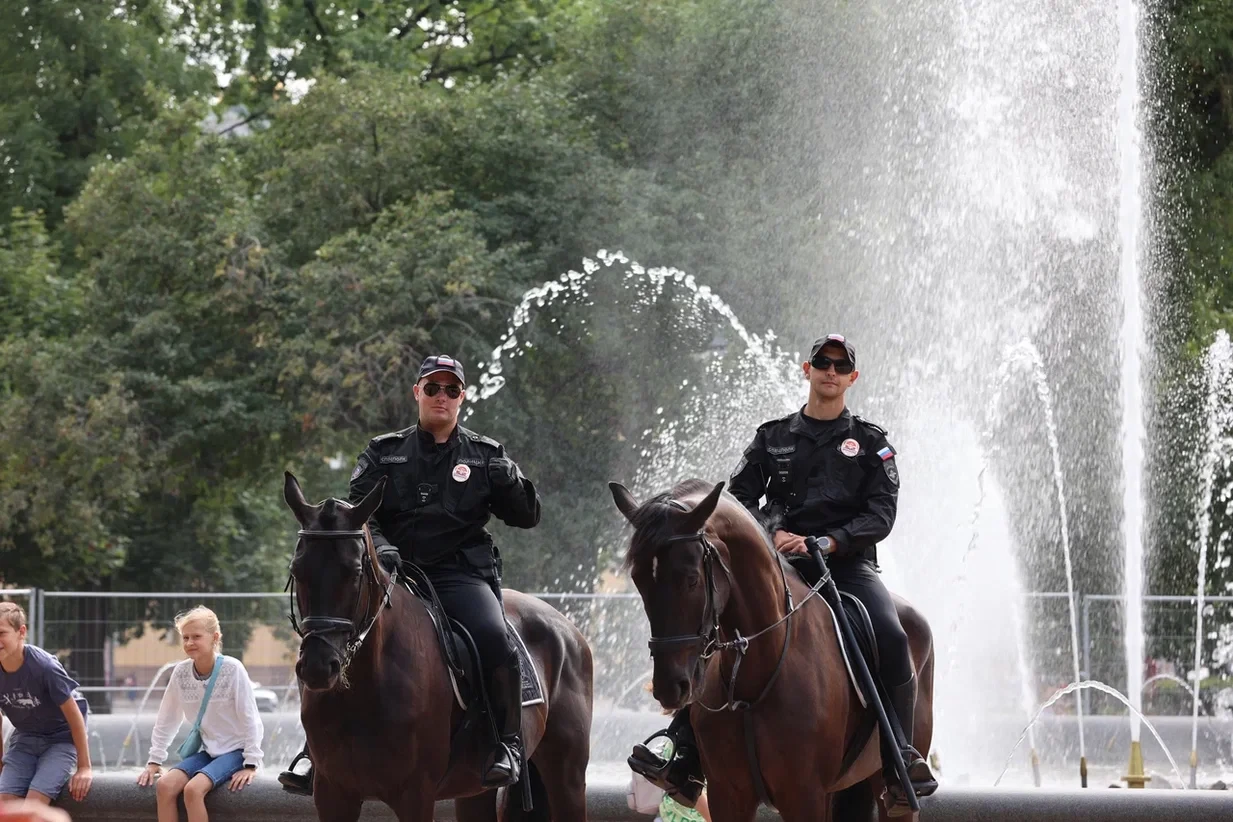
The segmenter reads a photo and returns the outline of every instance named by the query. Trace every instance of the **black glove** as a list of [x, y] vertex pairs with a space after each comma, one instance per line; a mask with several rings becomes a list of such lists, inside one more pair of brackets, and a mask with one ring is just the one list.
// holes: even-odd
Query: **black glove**
[[515, 486], [519, 480], [519, 473], [517, 467], [513, 461], [505, 457], [496, 457], [489, 460], [488, 465], [488, 473], [490, 481], [495, 488], [509, 488]]
[[401, 557], [399, 551], [393, 546], [386, 545], [378, 549], [378, 559], [382, 567], [389, 573], [393, 574], [400, 571], [401, 563]]

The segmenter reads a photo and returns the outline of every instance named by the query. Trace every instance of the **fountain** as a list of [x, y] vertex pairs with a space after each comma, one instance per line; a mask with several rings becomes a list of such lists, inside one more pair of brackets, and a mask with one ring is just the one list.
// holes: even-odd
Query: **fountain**
[[144, 692], [135, 712], [128, 732], [125, 737], [118, 752], [115, 767], [119, 768], [123, 760], [124, 752], [131, 743], [134, 747], [134, 760], [136, 764], [140, 764], [140, 759], [138, 729], [137, 725], [151, 693], [164, 673], [173, 668], [180, 660], [165, 663], [158, 668]]
[[1042, 713], [1061, 698], [1073, 692], [1077, 693], [1083, 689], [1095, 689], [1114, 697], [1123, 703], [1140, 723], [1145, 724], [1164, 752], [1180, 784], [1181, 782], [1181, 773], [1167, 746], [1156, 729], [1129, 700], [1126, 696], [1104, 683], [1088, 680], [1071, 684], [1060, 690], [1040, 706], [1007, 758], [1003, 772], [995, 782], [995, 786], [999, 783], [1015, 752], [1034, 723], [1038, 720]]
[[1204, 448], [1199, 466], [1201, 490], [1197, 513], [1198, 529], [1198, 580], [1196, 590], [1196, 616], [1192, 703], [1192, 729], [1190, 763], [1191, 773], [1190, 784], [1192, 788], [1197, 786], [1198, 755], [1197, 750], [1200, 681], [1204, 678], [1202, 661], [1204, 612], [1207, 583], [1208, 552], [1211, 536], [1213, 494], [1216, 471], [1223, 455], [1227, 460], [1228, 449], [1223, 440], [1226, 432], [1233, 428], [1233, 407], [1227, 395], [1233, 370], [1233, 351], [1228, 334], [1221, 329], [1204, 357], [1204, 378], [1207, 395], [1204, 407], [1206, 423]]
[[[1052, 396], [1040, 353], [1030, 341], [1024, 340], [1008, 348], [999, 371], [999, 391], [1009, 376], [1009, 366], [1021, 362], [1028, 366], [1045, 418], [1046, 432], [1052, 460], [1053, 481], [1057, 496], [1058, 516], [1066, 576], [1071, 635], [1071, 655], [1075, 681], [1080, 681], [1078, 622], [1076, 611], [1076, 595], [1070, 545], [1069, 517], [1067, 511], [1063, 469]], [[1079, 690], [1075, 691], [1079, 736], [1079, 769], [1081, 786], [1087, 787], [1088, 772], [1083, 724], [1083, 705]], [[990, 407], [996, 409], [1000, 398], [996, 393]]]
[[[1140, 233], [1142, 219], [1140, 134], [1138, 124], [1139, 52], [1138, 7], [1134, 0], [1118, 0], [1120, 90], [1117, 108], [1117, 139], [1120, 189], [1119, 208], [1120, 265], [1123, 305], [1121, 343], [1123, 512], [1122, 517], [1125, 557], [1125, 637], [1129, 704], [1137, 711], [1141, 707], [1144, 652], [1142, 599], [1144, 566], [1143, 545], [1144, 503], [1143, 499], [1144, 425], [1140, 354], [1145, 338], [1142, 302], [1143, 285], [1139, 269]], [[1138, 715], [1131, 717], [1131, 757], [1126, 780], [1131, 787], [1143, 788], [1146, 781], [1139, 738]]]

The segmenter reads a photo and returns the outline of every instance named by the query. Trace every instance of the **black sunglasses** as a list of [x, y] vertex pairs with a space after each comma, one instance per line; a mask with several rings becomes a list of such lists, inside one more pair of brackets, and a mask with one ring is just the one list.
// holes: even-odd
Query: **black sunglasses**
[[444, 391], [447, 397], [451, 399], [456, 399], [461, 395], [462, 387], [456, 384], [443, 384], [432, 382], [427, 382], [422, 387], [422, 392], [429, 397], [435, 397], [439, 392]]
[[835, 359], [819, 354], [814, 357], [811, 361], [812, 368], [813, 367], [826, 372], [833, 364], [836, 374], [841, 375], [846, 375], [850, 374], [855, 370], [855, 366], [852, 361], [845, 359]]

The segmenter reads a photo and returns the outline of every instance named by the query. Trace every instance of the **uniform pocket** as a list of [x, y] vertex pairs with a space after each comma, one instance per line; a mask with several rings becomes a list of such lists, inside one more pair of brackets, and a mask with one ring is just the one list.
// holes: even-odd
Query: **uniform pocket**
[[857, 459], [845, 457], [831, 461], [817, 469], [816, 473], [810, 477], [807, 505], [818, 504], [825, 506], [850, 506], [859, 501], [865, 480], [865, 470]]
[[460, 549], [460, 553], [469, 567], [485, 579], [492, 580], [499, 579], [499, 560], [493, 547], [484, 543], [479, 543]]
[[479, 468], [475, 468], [464, 463], [455, 465], [446, 481], [443, 498], [444, 507], [447, 512], [463, 516], [474, 513], [482, 508], [488, 497], [488, 481], [486, 472]]

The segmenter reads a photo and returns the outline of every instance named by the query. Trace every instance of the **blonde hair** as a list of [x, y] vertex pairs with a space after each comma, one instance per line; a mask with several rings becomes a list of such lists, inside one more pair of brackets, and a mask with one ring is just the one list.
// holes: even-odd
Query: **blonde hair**
[[27, 625], [27, 618], [25, 612], [16, 602], [0, 602], [0, 619], [7, 621], [14, 631], [18, 631]]
[[216, 635], [213, 645], [215, 653], [221, 648], [221, 630], [218, 618], [214, 611], [204, 606], [198, 606], [180, 613], [176, 616], [174, 621], [176, 629], [182, 636], [184, 626], [191, 623], [202, 623], [207, 631]]

